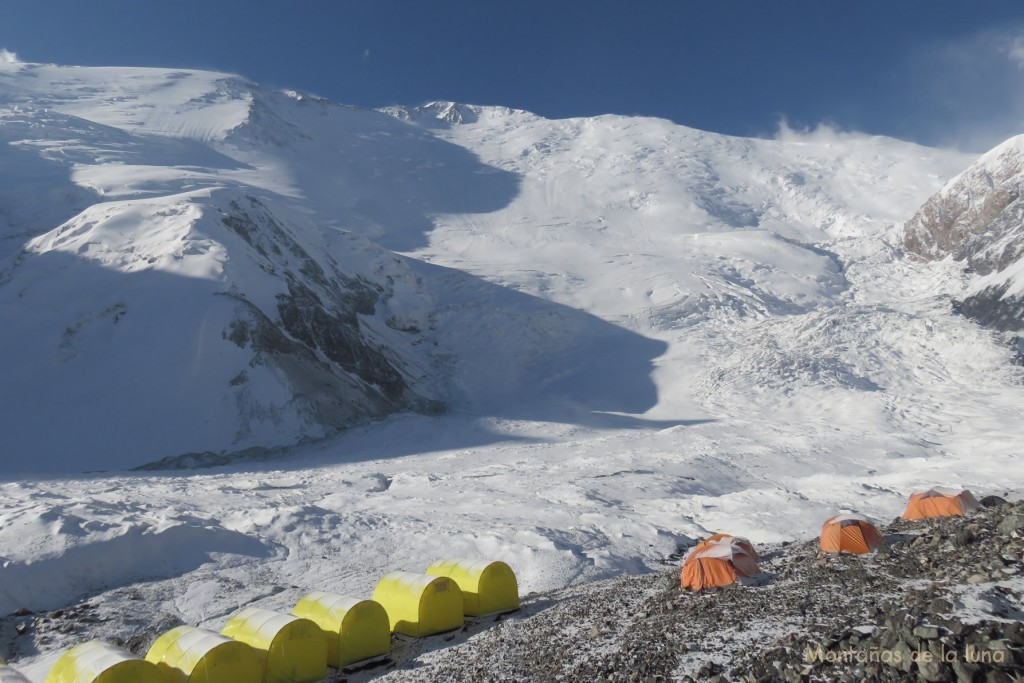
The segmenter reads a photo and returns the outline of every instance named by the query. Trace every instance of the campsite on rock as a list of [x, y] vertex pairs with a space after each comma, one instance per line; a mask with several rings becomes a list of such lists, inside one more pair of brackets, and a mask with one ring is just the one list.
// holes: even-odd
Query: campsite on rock
[[450, 648], [427, 653], [419, 668], [400, 669], [377, 680], [390, 681], [717, 681], [1014, 681], [1024, 669], [1024, 580], [1024, 503], [994, 503], [972, 515], [896, 521], [879, 528], [887, 542], [874, 554], [820, 554], [817, 541], [765, 545], [760, 548], [763, 579], [751, 585], [697, 592], [679, 591], [677, 568], [552, 591], [525, 602], [522, 614], [482, 627], [475, 625]]
[[[431, 564], [427, 574], [396, 572], [382, 578], [370, 601], [314, 592], [299, 601], [291, 615], [249, 606], [230, 619], [220, 634], [180, 625], [153, 639], [145, 636], [115, 645], [96, 640], [74, 647], [54, 662], [46, 683], [193, 682], [308, 683], [357, 680], [468, 681], [516, 680], [607, 681], [829, 681], [833, 680], [1010, 681], [1024, 669], [1024, 504], [990, 496], [981, 510], [936, 510], [920, 516], [916, 501], [936, 495], [973, 502], [970, 491], [915, 492], [904, 515], [879, 532], [857, 515], [837, 515], [824, 525], [817, 553], [813, 542], [774, 544], [758, 553], [747, 540], [718, 533], [688, 550], [679, 586], [671, 571], [616, 578], [529, 597], [520, 605], [514, 572], [505, 564], [451, 560]], [[842, 528], [862, 529], [864, 523], [878, 535], [871, 554], [861, 547], [866, 537], [858, 530], [851, 550], [833, 548]], [[18, 615], [17, 633], [49, 626], [63, 614]], [[29, 681], [0, 662], [4, 681]], [[68, 622], [84, 619], [80, 610]]]
[[0, 683], [634, 682], [925, 681], [1003, 683], [1024, 675], [1024, 221], [1024, 136], [1009, 138], [985, 154], [823, 126], [748, 137], [699, 130], [659, 117], [614, 114], [553, 118], [518, 109], [438, 101], [419, 106], [355, 106], [221, 72], [179, 68], [71, 66], [25, 61], [0, 48], [0, 658]]

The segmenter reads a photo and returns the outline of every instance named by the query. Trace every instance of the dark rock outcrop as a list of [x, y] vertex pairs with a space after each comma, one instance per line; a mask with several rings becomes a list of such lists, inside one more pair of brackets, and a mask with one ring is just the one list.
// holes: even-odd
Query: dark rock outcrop
[[1013, 272], [1024, 255], [1024, 136], [1018, 136], [1007, 141], [986, 154], [926, 202], [904, 227], [903, 245], [906, 252], [928, 260], [939, 260], [950, 257], [965, 264], [966, 268], [981, 276], [962, 300], [956, 302], [957, 310], [986, 326], [1005, 331], [1024, 331], [1024, 295], [1013, 283]]
[[904, 250], [929, 260], [936, 260], [951, 256], [958, 261], [964, 261], [974, 271], [982, 275], [1000, 271], [1019, 260], [1024, 252], [1024, 135], [1006, 142], [986, 154], [968, 169], [952, 180], [938, 193], [928, 200], [906, 224], [904, 230]]

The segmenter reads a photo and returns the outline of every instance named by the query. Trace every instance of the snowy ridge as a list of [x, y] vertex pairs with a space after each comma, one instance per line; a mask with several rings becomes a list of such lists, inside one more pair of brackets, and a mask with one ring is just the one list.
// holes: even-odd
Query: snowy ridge
[[527, 111], [498, 106], [478, 106], [445, 101], [435, 101], [416, 107], [404, 107], [394, 106], [381, 108], [380, 111], [404, 121], [412, 122], [431, 127], [449, 127], [450, 125], [478, 123], [482, 120], [491, 122], [511, 118], [520, 121], [524, 121], [538, 118]]
[[[22, 399], [6, 407], [10, 452], [34, 453], [31, 466], [50, 471], [77, 462], [80, 468], [111, 467], [126, 468], [181, 454], [263, 449], [292, 444], [297, 436], [312, 438], [424, 402], [409, 389], [415, 379], [402, 374], [373, 329], [390, 332], [384, 323], [390, 313], [376, 305], [381, 291], [341, 271], [332, 259], [319, 260], [310, 254], [330, 254], [329, 245], [304, 246], [260, 201], [228, 192], [194, 194], [97, 204], [53, 231], [27, 242], [12, 269], [0, 300], [9, 311], [31, 306], [48, 311], [49, 316], [22, 317], [21, 334], [3, 338], [2, 357], [21, 359], [10, 371], [7, 388]], [[75, 460], [68, 462], [68, 436], [77, 439]], [[46, 426], [55, 420], [70, 432], [48, 432]], [[358, 318], [380, 314], [376, 323]]]
[[[285, 609], [309, 589], [368, 596], [379, 577], [394, 570], [420, 571], [443, 555], [506, 561], [516, 572], [524, 594], [656, 567], [696, 537], [720, 530], [769, 543], [812, 536], [840, 508], [883, 519], [899, 513], [909, 492], [934, 485], [967, 486], [977, 494], [1024, 488], [1019, 461], [1022, 375], [997, 337], [951, 310], [967, 281], [958, 264], [903, 259], [902, 223], [974, 159], [955, 153], [859, 134], [791, 135], [768, 141], [719, 136], [660, 120], [615, 116], [553, 121], [515, 110], [444, 103], [380, 113], [265, 88], [223, 73], [0, 64], [0, 320], [0, 358], [6, 389], [1, 395], [0, 583], [18, 586], [4, 604], [45, 610], [87, 596], [113, 619], [75, 635], [138, 636], [136, 624], [187, 623], [218, 630], [242, 604]], [[38, 662], [73, 639], [53, 632], [7, 642], [13, 659]], [[154, 462], [219, 466], [199, 473], [71, 474]], [[122, 536], [154, 550], [124, 571], [87, 559], [120, 552]], [[194, 537], [196, 550], [183, 565], [165, 563], [163, 554]], [[43, 577], [67, 579], [56, 594]]]
[[164, 135], [170, 137], [209, 141], [222, 138], [230, 131], [247, 120], [251, 101], [250, 91], [255, 87], [235, 75], [203, 71], [148, 68], [73, 68], [51, 65], [21, 63], [0, 68], [1, 100], [5, 107], [32, 106], [72, 115], [93, 123], [126, 132]]

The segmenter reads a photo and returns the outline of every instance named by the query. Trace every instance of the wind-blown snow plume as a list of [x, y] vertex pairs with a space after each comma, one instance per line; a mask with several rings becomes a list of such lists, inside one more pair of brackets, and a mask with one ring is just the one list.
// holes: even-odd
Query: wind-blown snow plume
[[774, 139], [783, 142], [802, 142], [825, 143], [849, 142], [870, 137], [869, 134], [853, 131], [845, 131], [835, 123], [826, 121], [820, 122], [811, 127], [792, 127], [786, 117], [780, 117], [777, 130], [774, 135]]

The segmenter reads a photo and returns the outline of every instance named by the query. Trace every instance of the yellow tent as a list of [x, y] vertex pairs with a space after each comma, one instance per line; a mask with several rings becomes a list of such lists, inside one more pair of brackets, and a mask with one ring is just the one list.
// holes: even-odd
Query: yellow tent
[[461, 591], [457, 583], [450, 578], [399, 571], [386, 574], [378, 583], [373, 594], [373, 599], [384, 607], [388, 615], [392, 631], [416, 637], [422, 637], [459, 628], [463, 625], [464, 615]]
[[498, 561], [459, 559], [446, 559], [434, 563], [427, 569], [426, 574], [449, 577], [457, 583], [462, 592], [465, 615], [478, 616], [519, 609], [519, 598], [517, 580], [514, 572], [506, 563]]
[[388, 654], [391, 648], [390, 624], [384, 607], [373, 600], [362, 600], [326, 592], [316, 591], [310, 593], [300, 600], [292, 611], [292, 615], [312, 621], [322, 629], [326, 640], [328, 665], [342, 667], [363, 660]]
[[0, 683], [30, 683], [28, 679], [18, 672], [9, 666], [7, 666], [4, 660], [0, 657]]
[[44, 683], [165, 683], [162, 675], [155, 665], [137, 657], [122, 649], [102, 641], [90, 641], [70, 649], [59, 658], [47, 675]]
[[147, 653], [146, 660], [158, 666], [168, 683], [237, 683], [245, 681], [259, 681], [263, 675], [263, 662], [255, 650], [248, 645], [206, 630], [190, 626], [180, 626], [166, 632], [156, 640]]
[[264, 683], [312, 683], [327, 677], [327, 646], [320, 628], [313, 622], [290, 615], [259, 608], [251, 607], [242, 610], [231, 618], [222, 631], [223, 635], [245, 643], [256, 649], [264, 660], [265, 672]]

